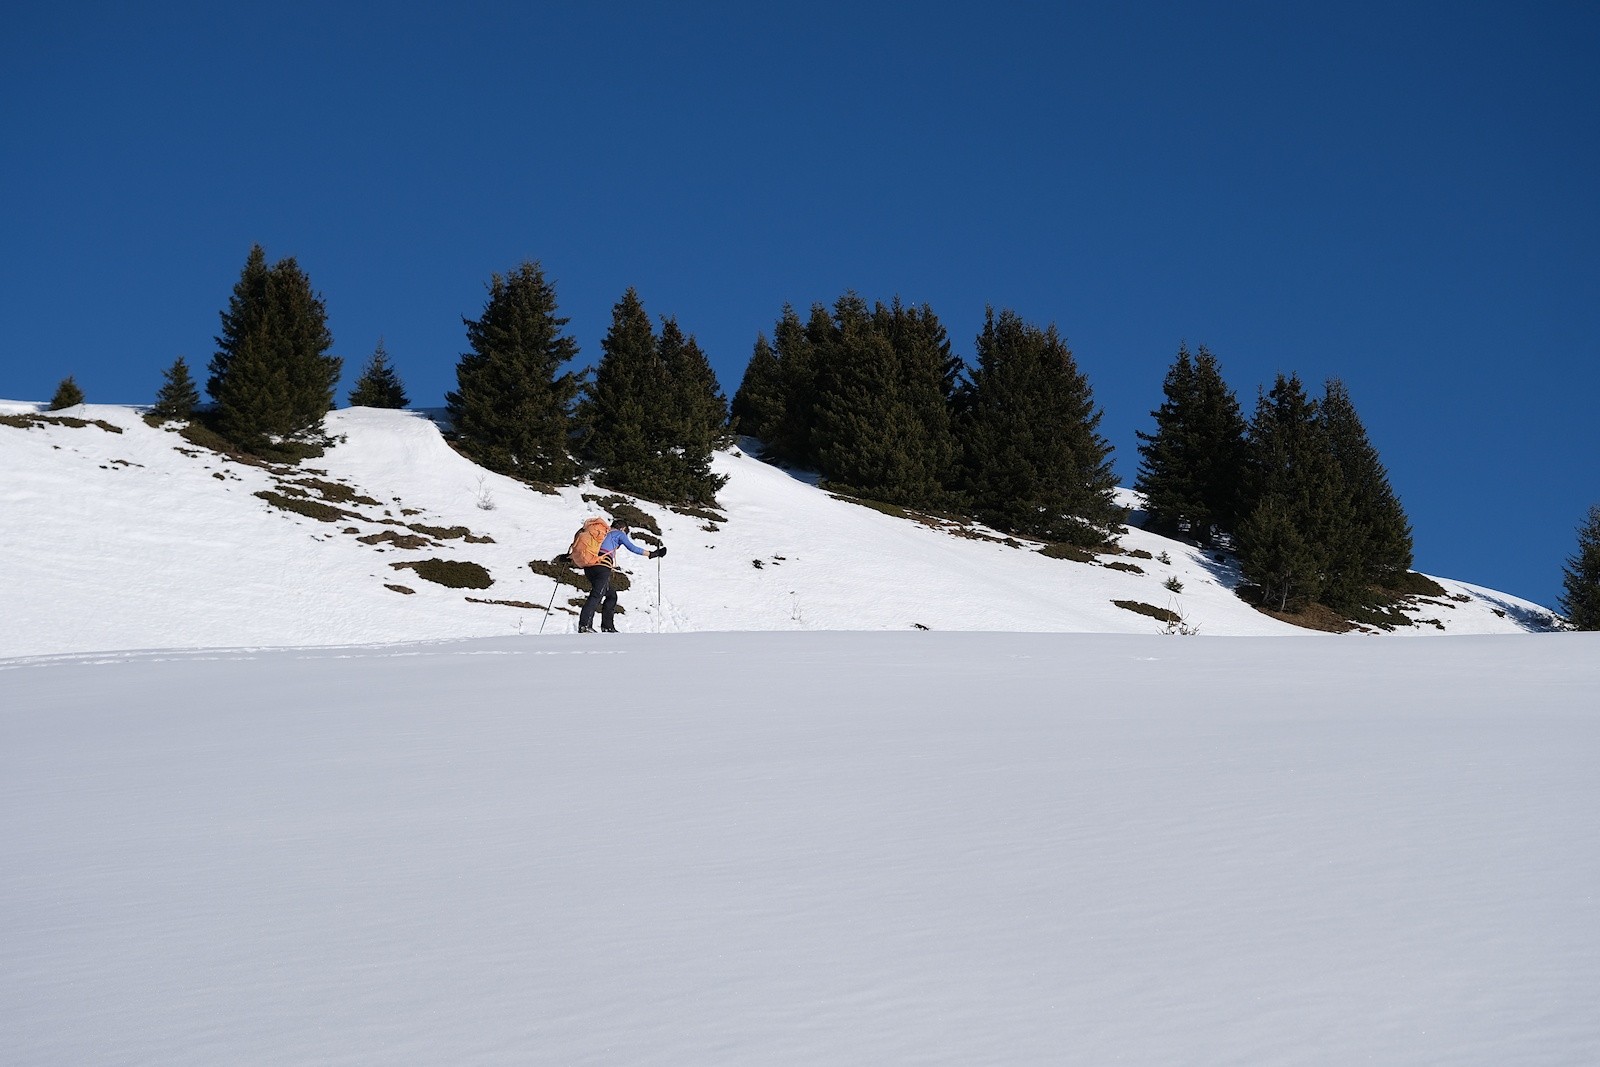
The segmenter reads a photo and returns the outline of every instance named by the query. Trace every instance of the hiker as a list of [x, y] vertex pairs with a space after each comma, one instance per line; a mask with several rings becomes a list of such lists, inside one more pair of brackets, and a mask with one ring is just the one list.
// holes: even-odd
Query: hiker
[[[617, 603], [617, 593], [612, 584], [616, 549], [623, 547], [648, 559], [664, 557], [666, 550], [665, 545], [649, 551], [631, 541], [629, 523], [621, 522], [606, 528], [602, 520], [595, 519], [585, 523], [574, 542], [571, 557], [575, 565], [581, 566], [591, 585], [591, 591], [580, 614], [578, 633], [594, 633], [593, 619], [597, 606], [601, 611], [601, 631], [615, 633], [614, 617]], [[599, 536], [602, 528], [606, 529], [603, 536]], [[593, 543], [598, 535], [598, 544]]]

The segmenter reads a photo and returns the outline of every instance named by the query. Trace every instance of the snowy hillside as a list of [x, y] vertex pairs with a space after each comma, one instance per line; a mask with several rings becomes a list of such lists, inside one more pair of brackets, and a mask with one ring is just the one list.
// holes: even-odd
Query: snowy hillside
[[[1442, 642], [1309, 637], [1238, 602], [1225, 564], [1133, 529], [1122, 554], [1071, 563], [972, 529], [911, 521], [847, 502], [738, 451], [721, 456], [723, 518], [690, 517], [645, 504], [671, 550], [661, 566], [636, 559], [619, 636], [576, 636], [567, 585], [537, 640], [555, 582], [528, 566], [564, 552], [594, 490], [545, 495], [471, 466], [420, 415], [351, 409], [329, 419], [342, 443], [299, 469], [227, 461], [116, 406], [72, 410], [70, 425], [10, 404], [0, 448], [0, 1060], [8, 1064], [984, 1064], [1590, 1064], [1599, 1062], [1600, 846], [1600, 635], [1468, 636]], [[1518, 634], [1541, 612], [1515, 599], [1450, 581], [1404, 633]], [[494, 584], [474, 591], [430, 583], [413, 566], [429, 558], [481, 564]], [[1118, 601], [1179, 608], [1201, 639], [1173, 640]]]
[[[573, 589], [528, 568], [565, 552], [573, 531], [605, 493], [586, 486], [548, 496], [479, 469], [449, 448], [432, 422], [417, 414], [353, 408], [330, 414], [328, 428], [342, 443], [298, 468], [248, 466], [192, 445], [170, 429], [151, 429], [130, 407], [93, 405], [61, 412], [80, 424], [24, 418], [0, 424], [0, 539], [5, 545], [0, 657], [125, 649], [326, 645], [563, 632], [574, 630]], [[1164, 624], [1115, 602], [1177, 612], [1204, 636], [1305, 634], [1252, 610], [1232, 595], [1230, 570], [1194, 548], [1133, 529], [1121, 540], [1126, 553], [1087, 563], [1048, 558], [1029, 546], [949, 523], [936, 528], [835, 498], [803, 480], [734, 449], [715, 460], [729, 481], [721, 495], [723, 522], [638, 503], [659, 522], [669, 556], [657, 563], [626, 556], [635, 586], [622, 596], [624, 631], [815, 630], [961, 630], [1156, 633]], [[1445, 580], [1448, 598], [1418, 604], [1402, 634], [1522, 632], [1543, 609], [1508, 596]], [[453, 589], [431, 583], [403, 565], [430, 559], [471, 561], [486, 568], [494, 583], [486, 589]], [[321, 519], [276, 506], [297, 501], [323, 506]], [[0, 415], [31, 415], [40, 405], [0, 402]]]

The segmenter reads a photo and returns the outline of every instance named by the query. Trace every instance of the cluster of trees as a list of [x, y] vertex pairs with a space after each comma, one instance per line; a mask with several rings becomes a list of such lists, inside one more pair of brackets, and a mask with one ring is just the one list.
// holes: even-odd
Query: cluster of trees
[[[1122, 514], [1114, 504], [1111, 454], [1089, 384], [1054, 326], [1039, 329], [1010, 311], [988, 310], [970, 369], [957, 355], [931, 307], [867, 302], [851, 292], [805, 318], [785, 305], [770, 335], [760, 334], [730, 410], [704, 352], [671, 316], [655, 324], [631, 287], [616, 304], [597, 368], [572, 370], [579, 351], [538, 262], [492, 278], [481, 316], [464, 320], [469, 348], [457, 364], [457, 388], [446, 396], [456, 447], [488, 468], [538, 484], [575, 484], [588, 470], [606, 487], [670, 504], [712, 505], [723, 481], [711, 471], [711, 455], [738, 431], [759, 439], [769, 458], [817, 471], [831, 488], [889, 504], [967, 514], [1016, 534], [1094, 548], [1108, 543]], [[1210, 351], [1181, 348], [1166, 376], [1153, 434], [1140, 433], [1137, 488], [1146, 494], [1150, 526], [1167, 534], [1225, 535], [1261, 603], [1283, 611], [1319, 602], [1345, 614], [1358, 613], [1403, 589], [1413, 560], [1410, 525], [1344, 385], [1335, 378], [1313, 399], [1297, 376], [1278, 376], [1247, 419]], [[340, 375], [323, 301], [292, 257], [269, 266], [260, 245], [252, 248], [224, 313], [206, 384], [210, 428], [246, 452], [319, 432]], [[1579, 550], [1566, 567], [1562, 611], [1578, 629], [1600, 629], [1600, 506], [1579, 530]], [[409, 400], [381, 339], [348, 397], [354, 405], [403, 408]], [[201, 418], [199, 389], [181, 356], [167, 370], [152, 414], [175, 419]], [[84, 402], [83, 392], [69, 376], [50, 405], [57, 410]]]
[[564, 367], [578, 356], [578, 344], [563, 332], [569, 320], [559, 315], [554, 290], [537, 263], [528, 262], [509, 274], [491, 278], [488, 301], [479, 320], [464, 319], [471, 349], [457, 366], [458, 389], [447, 394], [447, 405], [457, 446], [485, 467], [540, 484], [575, 484], [588, 464], [603, 486], [670, 504], [710, 505], [725, 479], [711, 472], [711, 454], [729, 440], [728, 407], [708, 360], [692, 335], [685, 335], [674, 318], [665, 318], [658, 334], [635, 291], [630, 288], [614, 308], [612, 325], [602, 343], [603, 356], [590, 381]]
[[1104, 544], [1121, 515], [1114, 503], [1110, 445], [1098, 432], [1100, 416], [1087, 380], [1053, 326], [1040, 330], [1010, 311], [989, 311], [976, 343], [978, 364], [969, 371], [952, 352], [947, 332], [930, 308], [878, 303], [872, 307], [850, 292], [828, 307], [817, 303], [804, 323], [791, 305], [783, 309], [771, 339], [760, 334], [732, 408], [739, 430], [760, 439], [772, 459], [817, 470], [828, 485], [856, 495], [898, 505], [969, 513], [1004, 530], [1049, 540], [1091, 546]]
[[1141, 461], [1135, 486], [1146, 495], [1151, 526], [1165, 533], [1222, 531], [1231, 537], [1243, 573], [1265, 604], [1281, 611], [1317, 602], [1349, 615], [1387, 599], [1384, 592], [1402, 590], [1413, 559], [1409, 522], [1343, 383], [1329, 380], [1320, 399], [1310, 398], [1297, 375], [1278, 375], [1271, 389], [1259, 395], [1253, 416], [1247, 423], [1235, 397], [1222, 378], [1216, 358], [1202, 346], [1196, 355], [1182, 347], [1164, 382], [1164, 402], [1154, 413], [1156, 432], [1139, 434]]

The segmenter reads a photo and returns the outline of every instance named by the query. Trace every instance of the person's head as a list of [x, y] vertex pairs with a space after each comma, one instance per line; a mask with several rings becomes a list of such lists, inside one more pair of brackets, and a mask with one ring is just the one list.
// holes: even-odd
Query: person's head
[[631, 532], [631, 525], [626, 521], [619, 521], [612, 523], [612, 528], [627, 533]]

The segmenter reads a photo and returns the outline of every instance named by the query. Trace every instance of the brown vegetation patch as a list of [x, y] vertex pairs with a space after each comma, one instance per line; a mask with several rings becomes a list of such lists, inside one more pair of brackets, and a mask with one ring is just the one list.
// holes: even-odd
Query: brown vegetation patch
[[434, 558], [429, 560], [391, 563], [393, 569], [409, 569], [425, 580], [450, 588], [484, 589], [492, 586], [493, 580], [488, 570], [479, 564], [468, 561], [453, 561]]
[[408, 528], [420, 534], [443, 540], [454, 539], [462, 539], [469, 543], [495, 543], [492, 537], [485, 535], [475, 535], [466, 526], [456, 526], [447, 528], [431, 526], [415, 523], [407, 524]]
[[1083, 548], [1065, 543], [1052, 543], [1046, 545], [1038, 550], [1041, 554], [1054, 559], [1062, 559], [1079, 563], [1096, 563], [1095, 553]]
[[397, 548], [410, 550], [436, 546], [437, 542], [433, 541], [428, 538], [413, 534], [400, 534], [390, 529], [382, 532], [356, 538], [362, 543], [370, 545], [385, 543]]
[[1117, 560], [1109, 562], [1103, 564], [1104, 568], [1142, 575], [1146, 573], [1142, 568], [1135, 564]]
[[469, 596], [464, 599], [472, 603], [513, 607], [526, 610], [543, 610], [540, 605], [522, 601], [489, 599], [477, 598]]
[[323, 522], [333, 522], [342, 519], [361, 517], [327, 504], [305, 498], [288, 496], [268, 490], [254, 492], [253, 495], [264, 500], [272, 506]]
[[1112, 600], [1114, 605], [1132, 612], [1150, 617], [1164, 623], [1176, 624], [1182, 622], [1182, 616], [1176, 612], [1166, 608], [1157, 607], [1146, 603], [1128, 600]]
[[407, 595], [415, 594], [415, 590], [405, 586], [397, 584], [385, 583], [385, 588], [389, 589], [393, 591]]
[[28, 429], [37, 426], [57, 425], [75, 429], [94, 426], [108, 432], [118, 434], [124, 433], [122, 428], [98, 419], [91, 420], [67, 416], [56, 416], [33, 413], [25, 413], [13, 415], [0, 415], [0, 424], [17, 428]]
[[341, 483], [314, 478], [303, 478], [288, 484], [308, 490], [313, 490], [320, 494], [324, 500], [334, 503], [350, 503], [367, 506], [380, 506], [380, 502], [370, 497], [360, 494], [352, 487]]

